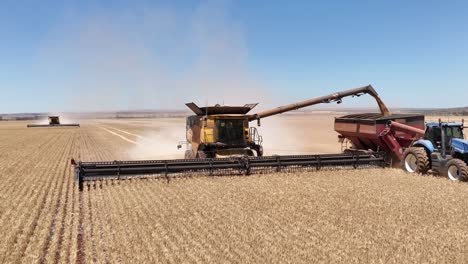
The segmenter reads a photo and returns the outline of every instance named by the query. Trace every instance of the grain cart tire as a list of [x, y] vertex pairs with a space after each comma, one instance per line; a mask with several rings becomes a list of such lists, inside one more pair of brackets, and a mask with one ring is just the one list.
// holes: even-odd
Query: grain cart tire
[[450, 180], [457, 181], [464, 181], [468, 180], [468, 167], [465, 162], [459, 159], [453, 159], [449, 161], [448, 161], [446, 165], [445, 174]]
[[409, 173], [413, 173], [426, 174], [429, 169], [430, 164], [429, 163], [429, 159], [426, 152], [424, 148], [418, 147], [410, 147], [404, 152], [403, 157], [401, 164], [403, 170]]

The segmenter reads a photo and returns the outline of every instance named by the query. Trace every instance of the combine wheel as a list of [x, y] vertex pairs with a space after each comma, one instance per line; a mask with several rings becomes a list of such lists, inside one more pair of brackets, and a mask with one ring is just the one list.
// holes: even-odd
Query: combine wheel
[[412, 147], [407, 149], [404, 153], [403, 157], [402, 166], [403, 170], [409, 173], [415, 173], [426, 174], [429, 169], [429, 159], [426, 152], [424, 148], [418, 147]]
[[446, 167], [446, 174], [449, 179], [455, 181], [464, 181], [468, 180], [468, 167], [465, 163], [465, 162], [459, 159], [453, 159], [449, 161], [448, 160]]

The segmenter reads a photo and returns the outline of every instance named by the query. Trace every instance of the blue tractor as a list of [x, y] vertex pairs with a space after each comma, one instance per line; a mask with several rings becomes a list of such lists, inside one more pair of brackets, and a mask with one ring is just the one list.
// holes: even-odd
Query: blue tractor
[[427, 123], [424, 138], [414, 142], [411, 147], [404, 152], [402, 166], [404, 170], [410, 173], [416, 173], [425, 174], [431, 171], [435, 175], [447, 176], [450, 180], [461, 181], [468, 181], [468, 140], [465, 140], [463, 132], [464, 127], [464, 122], [441, 122], [439, 119], [439, 122]]

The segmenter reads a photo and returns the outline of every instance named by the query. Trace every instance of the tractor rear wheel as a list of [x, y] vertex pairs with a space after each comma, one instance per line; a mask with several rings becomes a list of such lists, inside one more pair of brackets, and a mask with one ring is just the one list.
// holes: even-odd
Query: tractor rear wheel
[[426, 174], [429, 169], [429, 159], [426, 152], [424, 148], [418, 147], [410, 147], [405, 151], [403, 155], [403, 159], [401, 164], [403, 170], [409, 173], [413, 173]]
[[468, 167], [465, 162], [459, 159], [453, 159], [449, 161], [448, 160], [446, 167], [446, 174], [449, 179], [455, 181], [464, 181], [468, 180]]

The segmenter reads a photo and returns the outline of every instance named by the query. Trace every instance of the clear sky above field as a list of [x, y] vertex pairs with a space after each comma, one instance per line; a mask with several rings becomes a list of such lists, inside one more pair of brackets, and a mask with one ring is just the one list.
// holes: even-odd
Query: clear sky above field
[[[44, 111], [78, 111], [183, 108], [183, 103], [193, 101], [202, 104], [223, 103], [227, 104], [260, 102], [266, 107], [301, 100], [371, 83], [380, 93], [388, 105], [395, 107], [451, 107], [468, 105], [468, 2], [464, 1], [195, 1], [65, 1], [2, 0], [0, 4], [0, 113]], [[367, 107], [373, 105], [372, 99], [346, 100], [345, 106]]]

